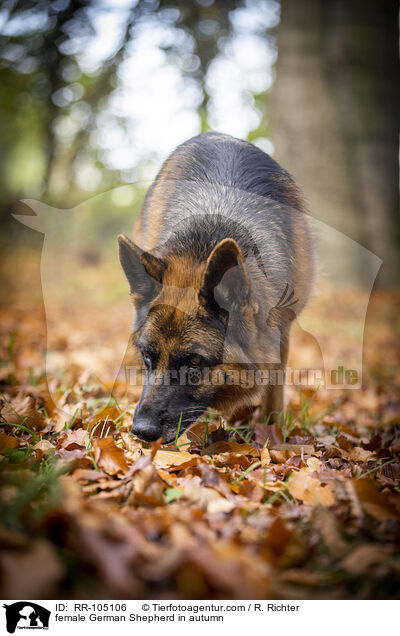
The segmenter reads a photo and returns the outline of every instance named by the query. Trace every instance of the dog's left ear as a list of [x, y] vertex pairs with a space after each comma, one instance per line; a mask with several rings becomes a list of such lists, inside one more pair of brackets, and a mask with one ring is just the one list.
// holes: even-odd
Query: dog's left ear
[[239, 309], [251, 305], [254, 311], [258, 311], [258, 303], [251, 295], [251, 284], [242, 252], [236, 241], [232, 239], [225, 239], [216, 245], [208, 259], [199, 294], [199, 304], [215, 309], [222, 308], [229, 310], [233, 308]]

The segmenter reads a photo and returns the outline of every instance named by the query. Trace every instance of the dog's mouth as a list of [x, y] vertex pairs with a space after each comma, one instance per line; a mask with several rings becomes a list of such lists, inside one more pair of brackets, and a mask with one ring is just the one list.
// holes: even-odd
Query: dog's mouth
[[165, 418], [163, 422], [156, 418], [145, 418], [138, 414], [134, 416], [131, 432], [134, 435], [141, 441], [147, 443], [151, 443], [161, 438], [163, 444], [171, 444], [177, 441], [180, 436], [187, 431], [203, 416], [208, 407], [192, 407], [183, 411], [178, 418], [169, 419]]
[[166, 432], [163, 428], [162, 435], [163, 444], [170, 444], [175, 443], [178, 438], [184, 433], [188, 431], [192, 425], [196, 423], [201, 416], [199, 414], [199, 417], [191, 421], [181, 425], [180, 428], [177, 428], [175, 423], [172, 429], [167, 428]]

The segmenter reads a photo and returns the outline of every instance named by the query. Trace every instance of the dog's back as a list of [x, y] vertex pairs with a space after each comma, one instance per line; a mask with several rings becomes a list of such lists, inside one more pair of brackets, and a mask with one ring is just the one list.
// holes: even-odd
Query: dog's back
[[253, 256], [259, 263], [253, 274], [272, 296], [270, 303], [277, 301], [286, 283], [293, 290], [298, 300], [296, 311], [300, 311], [308, 300], [313, 277], [313, 262], [310, 236], [302, 196], [292, 177], [268, 155], [250, 143], [219, 133], [203, 133], [183, 143], [167, 159], [147, 194], [135, 234], [136, 242], [143, 248], [163, 257], [174, 255], [191, 255], [194, 261], [204, 262], [218, 242], [226, 238], [232, 238], [237, 241], [246, 257]]

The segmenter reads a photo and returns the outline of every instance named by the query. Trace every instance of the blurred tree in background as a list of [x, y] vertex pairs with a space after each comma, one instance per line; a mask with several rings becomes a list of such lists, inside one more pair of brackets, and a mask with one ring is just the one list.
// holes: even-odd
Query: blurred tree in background
[[304, 0], [300, 2], [281, 0], [281, 17], [278, 36], [278, 58], [273, 95], [274, 139], [277, 159], [295, 176], [304, 189], [312, 213], [368, 248], [384, 260], [380, 278], [381, 283], [392, 283], [399, 280], [400, 267], [399, 252], [399, 139], [400, 117], [399, 11], [398, 0]]
[[[280, 160], [293, 173], [304, 190], [313, 215], [342, 231], [387, 260], [381, 280], [391, 284], [398, 272], [398, 147], [399, 107], [398, 4], [393, 0], [371, 1], [319, 0], [236, 0], [87, 0], [4, 0], [0, 9], [0, 183], [2, 194], [0, 209], [5, 229], [10, 232], [10, 212], [18, 199], [29, 196], [63, 208], [71, 207], [95, 194], [129, 183], [148, 185], [161, 161], [179, 143], [202, 130], [215, 129], [249, 139]], [[110, 207], [98, 206], [93, 234], [117, 232], [122, 217], [131, 219], [141, 200], [126, 190], [110, 198]], [[277, 32], [278, 60], [274, 70]]]
[[[93, 195], [126, 183], [148, 185], [163, 159], [179, 143], [203, 130], [221, 126], [219, 122], [210, 122], [210, 96], [219, 79], [210, 77], [209, 68], [218, 57], [228, 59], [233, 39], [258, 37], [262, 50], [257, 52], [260, 71], [254, 81], [242, 69], [241, 76], [244, 87], [236, 89], [251, 119], [248, 123], [236, 104], [232, 104], [232, 117], [243, 123], [232, 133], [254, 139], [265, 137], [266, 89], [273, 79], [264, 71], [265, 61], [272, 67], [274, 52], [267, 30], [278, 20], [278, 4], [269, 0], [233, 4], [224, 0], [192, 2], [165, 0], [90, 1], [70, 0], [5, 0], [0, 10], [0, 119], [2, 146], [0, 161], [0, 182], [3, 194], [1, 212], [5, 225], [9, 226], [10, 212], [21, 197], [39, 198], [57, 207], [68, 208]], [[97, 210], [98, 227], [92, 231], [101, 236], [103, 216], [108, 218], [108, 231], [118, 230], [121, 202], [126, 203], [124, 213], [132, 218], [131, 199], [126, 195], [110, 203], [115, 209]], [[239, 33], [235, 33], [235, 20], [243, 7], [245, 11]], [[263, 52], [269, 46], [269, 63]], [[146, 110], [155, 113], [151, 121]], [[248, 58], [247, 65], [255, 64]]]

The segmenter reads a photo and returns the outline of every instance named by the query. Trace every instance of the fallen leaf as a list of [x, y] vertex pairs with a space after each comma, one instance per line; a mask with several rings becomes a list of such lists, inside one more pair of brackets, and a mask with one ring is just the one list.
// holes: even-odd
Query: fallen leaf
[[258, 457], [260, 452], [255, 448], [249, 444], [243, 443], [224, 441], [218, 441], [211, 445], [204, 448], [201, 452], [202, 455], [209, 455], [225, 453], [233, 453]]
[[129, 468], [125, 458], [123, 449], [117, 446], [113, 437], [108, 437], [101, 439], [93, 439], [92, 444], [93, 442], [94, 457], [98, 466], [104, 470], [107, 474], [114, 475], [120, 473], [126, 473]]
[[307, 473], [317, 472], [319, 475], [321, 468], [322, 462], [316, 458], [312, 457], [307, 459], [306, 464], [306, 468], [303, 470]]
[[103, 471], [99, 471], [92, 469], [78, 469], [73, 472], [73, 475], [72, 475], [74, 479], [80, 479], [90, 481], [96, 481], [100, 478], [105, 477], [105, 473]]
[[360, 462], [365, 462], [369, 460], [373, 456], [373, 452], [369, 451], [357, 446], [351, 448], [351, 449], [348, 453], [348, 458], [353, 461]]
[[272, 449], [268, 452], [270, 453], [270, 458], [275, 462], [279, 464], [284, 464], [289, 457], [293, 456], [293, 454], [289, 451], [285, 451]]
[[315, 509], [313, 516], [313, 519], [315, 526], [319, 531], [325, 544], [333, 555], [336, 557], [342, 557], [350, 548], [344, 540], [340, 532], [338, 524], [334, 515], [326, 508], [320, 506]]
[[63, 432], [67, 424], [68, 430], [76, 428], [82, 428], [83, 424], [83, 419], [87, 418], [88, 412], [84, 403], [80, 401], [73, 400], [73, 403], [66, 402], [68, 395], [66, 392], [63, 399], [58, 403], [57, 408], [56, 422], [54, 428], [56, 432]]
[[[131, 480], [131, 493], [129, 499], [129, 503], [139, 503], [146, 504], [150, 506], [157, 506], [164, 505], [165, 502], [164, 497], [165, 483], [160, 478], [153, 464], [149, 462], [149, 464], [136, 471]], [[149, 459], [148, 455], [145, 459]]]
[[168, 488], [170, 489], [166, 489], [164, 494], [166, 503], [169, 503], [177, 499], [181, 498], [184, 494], [183, 490], [176, 488]]
[[46, 424], [46, 420], [42, 412], [38, 410], [35, 400], [32, 396], [28, 395], [24, 397], [22, 394], [18, 394], [15, 398], [9, 401], [3, 402], [0, 413], [3, 419], [10, 425], [23, 425], [36, 431], [45, 428]]
[[[390, 519], [400, 519], [399, 507], [400, 505], [400, 495], [389, 495], [380, 491], [376, 485], [371, 479], [366, 478], [364, 479], [353, 479], [351, 482], [364, 510], [371, 516], [379, 521], [384, 521]], [[397, 507], [394, 503], [397, 502]]]
[[310, 475], [310, 468], [306, 468], [292, 474], [288, 481], [288, 489], [291, 495], [309, 505], [316, 505], [320, 504], [326, 506], [330, 506], [334, 504], [335, 500], [334, 494], [330, 485], [323, 486], [318, 479], [315, 478]]
[[263, 448], [260, 453], [261, 460], [261, 464], [263, 467], [269, 465], [271, 461], [271, 457], [268, 448]]
[[84, 428], [78, 428], [73, 430], [68, 429], [68, 430], [62, 432], [58, 439], [58, 445], [67, 450], [73, 450], [77, 448], [85, 448], [89, 443], [89, 434]]
[[0, 432], [0, 452], [10, 449], [15, 448], [19, 445], [19, 441], [16, 437], [8, 435], [4, 432]]
[[207, 487], [203, 485], [199, 476], [193, 476], [191, 477], [187, 477], [179, 478], [177, 483], [183, 490], [184, 497], [194, 505], [210, 513], [217, 512], [229, 512], [235, 507], [234, 504], [223, 496], [213, 488]]
[[[155, 455], [153, 461], [156, 466], [161, 468], [180, 467], [187, 467], [190, 465], [194, 465], [197, 461], [197, 456], [193, 455], [186, 451], [171, 451], [162, 449], [157, 451]], [[145, 455], [150, 454], [150, 451], [146, 450], [142, 450]]]
[[292, 454], [299, 454], [301, 453], [306, 454], [310, 454], [314, 452], [314, 445], [306, 444], [281, 443], [283, 444], [275, 444], [271, 449], [278, 451], [287, 451]]
[[270, 449], [274, 445], [283, 443], [283, 437], [281, 428], [276, 424], [269, 425], [262, 423], [257, 422], [255, 426], [255, 442], [261, 446], [265, 446], [268, 441]]
[[282, 554], [285, 550], [294, 532], [290, 531], [280, 517], [276, 517], [273, 521], [270, 527], [266, 538], [266, 542], [269, 547], [273, 552], [274, 560], [277, 560]]
[[248, 456], [242, 454], [234, 453], [223, 453], [212, 456], [213, 461], [213, 465], [219, 467], [227, 467], [231, 468], [238, 467], [243, 470], [247, 469], [250, 465], [251, 461]]
[[112, 421], [120, 417], [121, 415], [121, 409], [116, 405], [113, 405], [106, 407], [100, 411], [96, 414], [96, 418], [99, 420], [106, 421]]
[[50, 442], [48, 440], [42, 439], [33, 446], [34, 450], [39, 450], [43, 452], [47, 452], [50, 451], [55, 450], [55, 446]]

